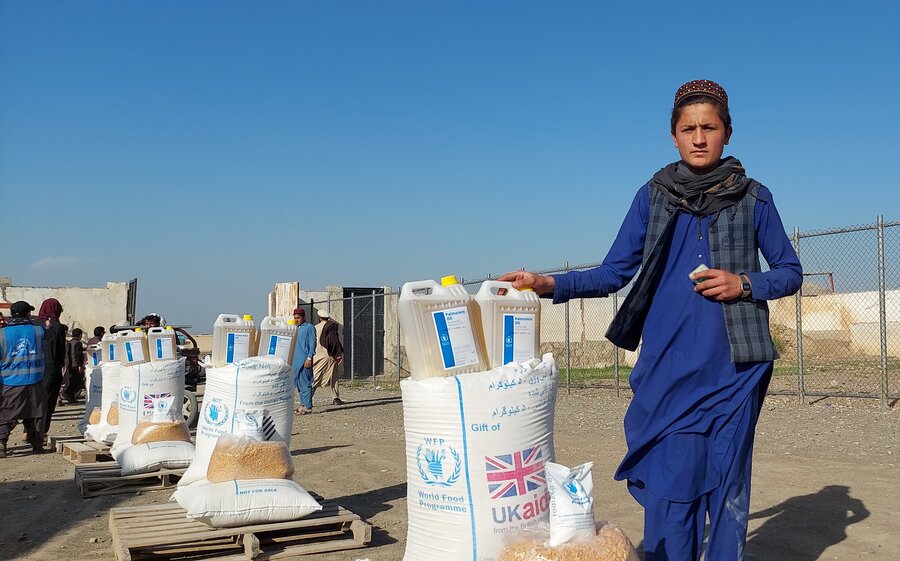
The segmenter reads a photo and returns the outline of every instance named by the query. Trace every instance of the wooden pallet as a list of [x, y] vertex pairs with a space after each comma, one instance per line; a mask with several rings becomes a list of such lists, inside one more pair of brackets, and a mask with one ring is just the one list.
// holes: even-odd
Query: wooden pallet
[[308, 555], [365, 547], [371, 540], [371, 526], [355, 514], [335, 504], [320, 501], [324, 509], [297, 521], [258, 524], [229, 528], [212, 528], [200, 522], [186, 518], [186, 511], [176, 504], [115, 508], [111, 509], [109, 524], [115, 557], [119, 561], [129, 561], [143, 559], [159, 561], [181, 558], [221, 561], [272, 560], [289, 560]]
[[84, 464], [104, 463], [111, 464], [115, 462], [111, 454], [109, 445], [97, 443], [92, 440], [85, 440], [81, 442], [75, 441], [62, 441], [57, 444], [57, 449], [61, 451], [66, 459], [77, 465]]
[[93, 440], [84, 436], [85, 435], [50, 435], [48, 438], [50, 449], [62, 453], [63, 449], [62, 444], [68, 442], [74, 442], [83, 443], [87, 441], [93, 442]]
[[75, 470], [75, 481], [82, 497], [86, 498], [103, 495], [159, 490], [173, 487], [185, 472], [187, 468], [165, 469], [150, 473], [130, 475], [122, 475], [118, 464], [111, 462], [100, 462], [100, 463], [76, 465]]

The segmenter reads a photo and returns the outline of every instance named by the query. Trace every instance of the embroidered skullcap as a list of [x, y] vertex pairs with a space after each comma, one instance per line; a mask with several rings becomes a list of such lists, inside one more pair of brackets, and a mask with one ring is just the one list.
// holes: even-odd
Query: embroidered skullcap
[[728, 106], [728, 97], [726, 91], [718, 84], [710, 80], [693, 80], [682, 85], [677, 91], [675, 95], [674, 106], [677, 107], [682, 100], [695, 95], [707, 95], [712, 97], [722, 103], [726, 109]]

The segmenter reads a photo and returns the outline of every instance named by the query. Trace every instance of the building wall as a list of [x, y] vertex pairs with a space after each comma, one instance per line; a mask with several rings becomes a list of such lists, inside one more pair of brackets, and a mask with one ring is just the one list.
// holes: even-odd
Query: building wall
[[61, 304], [64, 310], [60, 320], [71, 330], [79, 326], [85, 333], [87, 338], [91, 337], [94, 327], [103, 326], [108, 330], [110, 326], [126, 320], [127, 314], [127, 301], [128, 283], [108, 282], [105, 288], [57, 287], [33, 287], [7, 286], [2, 289], [2, 298], [4, 302], [26, 301], [35, 307], [35, 316], [46, 298], [56, 298]]

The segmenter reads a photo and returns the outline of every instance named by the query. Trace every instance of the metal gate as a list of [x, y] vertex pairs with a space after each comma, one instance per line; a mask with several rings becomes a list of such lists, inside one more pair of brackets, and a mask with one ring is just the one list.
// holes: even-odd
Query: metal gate
[[136, 315], [136, 311], [137, 289], [138, 279], [135, 278], [128, 282], [126, 306], [126, 320], [131, 325], [135, 325]]
[[380, 374], [383, 368], [384, 350], [384, 288], [344, 288], [343, 320], [344, 330], [343, 334], [345, 367], [343, 376], [352, 379]]

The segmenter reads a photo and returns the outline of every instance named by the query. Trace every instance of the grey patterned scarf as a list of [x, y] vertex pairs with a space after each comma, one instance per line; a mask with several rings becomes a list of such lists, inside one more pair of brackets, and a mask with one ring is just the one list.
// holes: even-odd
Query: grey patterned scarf
[[744, 197], [752, 180], [746, 176], [740, 161], [733, 157], [726, 157], [714, 170], [702, 175], [696, 175], [681, 161], [667, 165], [654, 175], [651, 181], [665, 194], [668, 200], [674, 207], [699, 217], [715, 213], [734, 205]]

